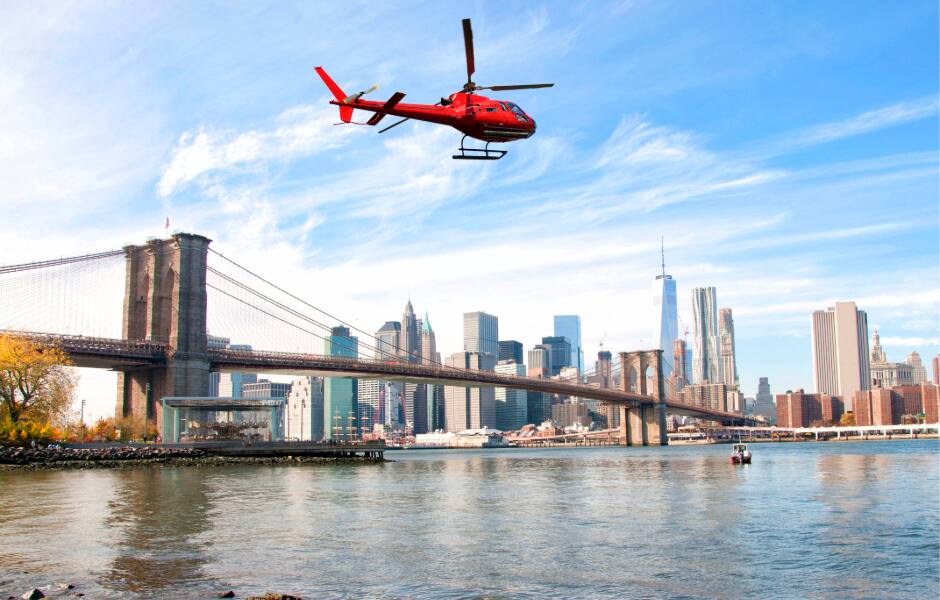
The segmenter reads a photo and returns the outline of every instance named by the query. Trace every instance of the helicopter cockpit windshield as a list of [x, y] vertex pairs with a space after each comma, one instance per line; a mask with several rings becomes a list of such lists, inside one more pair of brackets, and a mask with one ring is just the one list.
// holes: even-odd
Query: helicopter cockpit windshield
[[519, 106], [511, 102], [506, 102], [506, 104], [511, 110], [519, 121], [528, 123], [530, 120], [529, 118]]

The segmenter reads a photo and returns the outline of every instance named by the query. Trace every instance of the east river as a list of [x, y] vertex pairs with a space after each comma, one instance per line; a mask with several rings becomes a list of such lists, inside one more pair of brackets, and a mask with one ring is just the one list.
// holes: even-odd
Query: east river
[[89, 598], [211, 598], [230, 588], [240, 597], [270, 591], [319, 598], [937, 598], [940, 573], [940, 445], [935, 439], [886, 442], [753, 444], [754, 464], [738, 467], [728, 464], [729, 446], [691, 447], [389, 452], [387, 464], [138, 468], [119, 470], [0, 472], [0, 598], [56, 582], [72, 583]]

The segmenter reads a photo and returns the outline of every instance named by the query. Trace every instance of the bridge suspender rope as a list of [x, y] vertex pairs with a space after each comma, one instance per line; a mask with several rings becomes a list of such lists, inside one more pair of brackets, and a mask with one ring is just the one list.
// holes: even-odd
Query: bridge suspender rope
[[[208, 266], [209, 271], [231, 283], [241, 289], [272, 305], [317, 327], [329, 331], [330, 327], [284, 304], [213, 268]], [[248, 301], [238, 297], [208, 282], [207, 287], [265, 315], [303, 332], [322, 340], [327, 341], [324, 336], [290, 321]], [[383, 350], [377, 347], [366, 344], [361, 344], [367, 349], [374, 350], [378, 359], [383, 355], [389, 358], [400, 358], [399, 354]], [[428, 364], [457, 373], [473, 372], [472, 370], [446, 365], [430, 359]], [[556, 381], [565, 382], [580, 379], [577, 377], [557, 379]], [[335, 343], [335, 339], [330, 341]]]
[[[296, 301], [330, 318], [370, 339], [375, 340], [374, 336], [366, 331], [318, 307], [295, 295], [253, 271], [232, 260], [210, 247], [209, 251], [232, 265]], [[207, 267], [207, 270], [244, 290], [273, 305], [329, 332], [330, 327], [295, 310], [271, 298], [248, 285], [233, 278], [212, 267]], [[416, 353], [410, 353], [396, 345], [397, 353], [392, 353], [374, 345], [366, 344], [360, 344], [365, 348], [374, 352], [377, 358], [383, 355], [390, 358], [400, 358], [403, 354], [410, 358], [426, 360], [429, 364], [457, 372], [473, 371], [468, 369], [446, 365], [436, 361], [429, 357], [422, 357]], [[223, 291], [217, 287], [206, 284], [215, 290], [265, 314], [305, 332], [325, 340], [326, 338], [295, 325], [264, 310]], [[581, 376], [588, 376], [588, 372], [580, 376], [560, 379], [560, 381], [580, 380]]]

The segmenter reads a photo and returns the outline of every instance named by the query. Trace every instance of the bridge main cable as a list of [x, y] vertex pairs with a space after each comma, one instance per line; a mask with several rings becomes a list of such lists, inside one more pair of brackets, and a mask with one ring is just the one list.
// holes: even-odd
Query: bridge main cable
[[124, 255], [124, 250], [111, 250], [92, 254], [61, 258], [14, 265], [10, 265], [0, 266], [0, 274], [5, 274], [71, 264], [95, 260], [99, 260], [117, 256]]

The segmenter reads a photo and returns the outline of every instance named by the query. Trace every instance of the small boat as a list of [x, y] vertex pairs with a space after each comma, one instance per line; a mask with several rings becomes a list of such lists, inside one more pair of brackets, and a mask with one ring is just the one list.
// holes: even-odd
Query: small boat
[[730, 462], [733, 464], [751, 464], [751, 453], [748, 448], [748, 444], [739, 443], [732, 446], [732, 452], [730, 458]]

